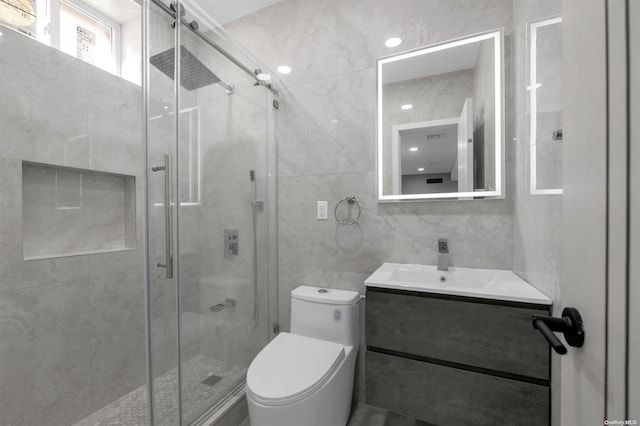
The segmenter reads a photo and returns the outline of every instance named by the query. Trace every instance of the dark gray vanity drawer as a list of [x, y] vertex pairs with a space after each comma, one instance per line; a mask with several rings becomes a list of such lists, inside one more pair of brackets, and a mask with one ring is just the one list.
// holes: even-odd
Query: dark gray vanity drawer
[[366, 343], [368, 347], [381, 349], [475, 367], [544, 380], [549, 380], [549, 344], [531, 325], [531, 315], [549, 315], [549, 310], [537, 310], [530, 307], [515, 307], [473, 302], [468, 298], [445, 299], [423, 293], [396, 294], [376, 289], [367, 291], [366, 328]]
[[538, 426], [549, 425], [549, 387], [512, 380], [404, 358], [366, 351], [366, 402], [371, 405], [437, 425], [457, 426], [462, 425], [478, 426], [487, 425]]

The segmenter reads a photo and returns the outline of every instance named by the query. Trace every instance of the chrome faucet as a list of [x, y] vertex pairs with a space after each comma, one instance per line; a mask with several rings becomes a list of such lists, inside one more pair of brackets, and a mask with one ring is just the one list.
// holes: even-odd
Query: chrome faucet
[[448, 238], [438, 238], [438, 265], [437, 270], [448, 271], [448, 256], [449, 252], [448, 247]]

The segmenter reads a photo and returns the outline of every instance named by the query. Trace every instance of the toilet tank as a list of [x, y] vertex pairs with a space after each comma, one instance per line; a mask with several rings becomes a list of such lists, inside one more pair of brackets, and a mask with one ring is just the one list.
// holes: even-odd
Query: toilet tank
[[359, 342], [359, 308], [360, 294], [354, 291], [342, 290], [309, 286], [299, 286], [291, 292], [291, 333], [338, 343], [348, 346], [358, 347]]

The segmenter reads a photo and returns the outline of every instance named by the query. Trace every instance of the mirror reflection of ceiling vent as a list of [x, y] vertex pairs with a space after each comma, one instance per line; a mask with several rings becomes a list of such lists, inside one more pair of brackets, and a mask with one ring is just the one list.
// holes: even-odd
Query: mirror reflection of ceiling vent
[[431, 140], [440, 139], [442, 136], [442, 134], [429, 134], [427, 135], [426, 136], [426, 140]]

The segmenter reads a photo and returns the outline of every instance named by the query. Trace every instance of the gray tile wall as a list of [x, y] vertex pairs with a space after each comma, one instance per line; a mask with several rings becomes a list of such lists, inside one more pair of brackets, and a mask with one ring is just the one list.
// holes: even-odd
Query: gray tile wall
[[[458, 266], [512, 269], [513, 218], [510, 200], [460, 201], [395, 204], [378, 204], [374, 194], [375, 61], [378, 57], [504, 26], [509, 36], [512, 17], [511, 0], [487, 0], [460, 2], [445, 0], [383, 0], [373, 3], [365, 0], [286, 0], [226, 25], [227, 29], [235, 39], [265, 60], [273, 68], [285, 64], [293, 68], [292, 74], [281, 76], [286, 88], [281, 91], [278, 140], [279, 194], [279, 307], [281, 330], [289, 330], [290, 291], [301, 283], [364, 291], [363, 280], [383, 262], [436, 263], [436, 237], [449, 237], [452, 264]], [[362, 208], [361, 222], [351, 227], [338, 226], [333, 218], [333, 208], [340, 199], [355, 194]], [[317, 200], [329, 200], [330, 221], [317, 221], [315, 215]], [[507, 180], [513, 176], [510, 141], [512, 133], [507, 129]], [[402, 36], [403, 42], [398, 48], [386, 48], [383, 41], [392, 36]]]
[[45, 166], [33, 163], [24, 163], [22, 167], [22, 194], [23, 256], [25, 260], [111, 251], [119, 251], [136, 247], [135, 243], [127, 247], [127, 240], [135, 242], [135, 235], [127, 235], [127, 231], [135, 234], [135, 223], [127, 225], [127, 220], [135, 221], [134, 202], [127, 203], [127, 198], [133, 198], [134, 194], [128, 194], [129, 189], [133, 193], [134, 178], [130, 176], [59, 167]]
[[[139, 386], [145, 382], [143, 252], [141, 110], [141, 88], [5, 28], [0, 43], [0, 237], [0, 423], [4, 425], [63, 425], [72, 423]], [[130, 251], [29, 261], [23, 261], [22, 238], [22, 160], [136, 176], [136, 250]]]
[[[532, 0], [515, 2], [514, 9], [514, 75], [515, 87], [513, 103], [514, 107], [515, 135], [518, 141], [515, 145], [516, 175], [516, 188], [514, 202], [514, 271], [523, 277], [554, 300], [559, 300], [559, 283], [561, 263], [560, 247], [561, 227], [562, 195], [531, 195], [529, 189], [529, 178], [530, 144], [528, 131], [529, 127], [527, 85], [527, 29], [526, 24], [561, 14], [561, 2], [557, 0], [536, 1]], [[561, 165], [554, 163], [556, 168]], [[547, 84], [547, 79], [542, 83]]]

